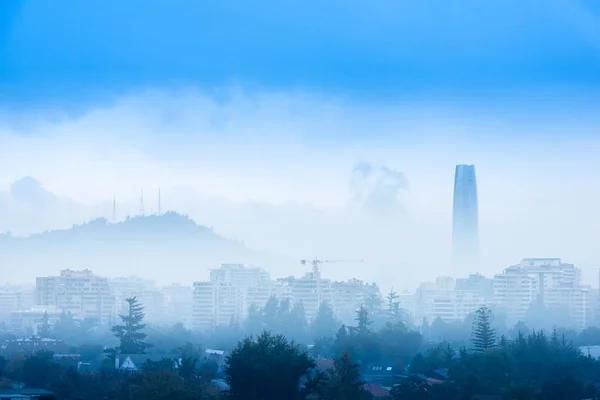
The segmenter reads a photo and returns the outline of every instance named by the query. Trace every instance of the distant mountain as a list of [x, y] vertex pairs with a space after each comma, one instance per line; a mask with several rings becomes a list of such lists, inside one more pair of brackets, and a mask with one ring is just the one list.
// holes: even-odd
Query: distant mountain
[[23, 238], [6, 234], [0, 236], [0, 265], [3, 271], [0, 280], [5, 281], [32, 280], [35, 276], [56, 274], [62, 269], [91, 269], [98, 274], [112, 276], [138, 275], [166, 282], [178, 281], [190, 282], [207, 278], [209, 269], [218, 267], [220, 263], [232, 262], [249, 263], [261, 263], [262, 256], [246, 248], [241, 243], [216, 235], [211, 228], [199, 225], [186, 216], [170, 212], [162, 215], [129, 218], [122, 222], [112, 224], [102, 218], [64, 230], [49, 231]]

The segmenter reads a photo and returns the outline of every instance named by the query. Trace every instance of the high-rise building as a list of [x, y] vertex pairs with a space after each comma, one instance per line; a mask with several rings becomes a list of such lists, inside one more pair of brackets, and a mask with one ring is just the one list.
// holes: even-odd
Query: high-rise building
[[572, 264], [564, 263], [558, 258], [528, 258], [522, 260], [519, 264], [508, 267], [503, 273], [494, 276], [494, 302], [506, 310], [508, 323], [515, 323], [520, 320], [525, 321], [528, 317], [533, 303], [541, 304], [557, 316], [559, 312], [564, 311], [572, 326], [582, 329], [586, 326], [590, 318], [588, 288], [581, 286], [581, 271]]
[[61, 271], [60, 276], [36, 277], [35, 304], [41, 306], [54, 306], [60, 311], [70, 312], [77, 318], [95, 318], [101, 323], [108, 323], [114, 311], [114, 298], [110, 291], [108, 279], [95, 275], [89, 270], [76, 271], [67, 269]]
[[478, 206], [477, 187], [475, 169], [474, 165], [457, 165], [455, 172], [453, 207], [453, 229], [452, 233], [453, 249], [453, 266], [455, 275], [461, 275], [465, 273], [473, 273], [478, 272], [479, 260], [479, 239], [478, 216]]

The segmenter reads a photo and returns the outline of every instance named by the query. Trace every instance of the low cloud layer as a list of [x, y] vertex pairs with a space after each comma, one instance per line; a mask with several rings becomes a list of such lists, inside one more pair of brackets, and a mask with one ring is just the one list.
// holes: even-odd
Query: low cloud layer
[[[183, 93], [145, 92], [92, 108], [77, 117], [46, 118], [46, 113], [18, 117], [30, 121], [26, 132], [9, 125], [0, 126], [0, 230], [23, 234], [67, 226], [100, 216], [111, 218], [113, 197], [116, 193], [118, 219], [138, 213], [141, 189], [145, 194], [146, 213], [156, 212], [160, 188], [163, 208], [191, 215], [198, 223], [212, 226], [218, 234], [245, 242], [248, 247], [290, 260], [272, 267], [273, 276], [302, 273], [298, 259], [319, 256], [330, 258], [365, 258], [370, 265], [335, 266], [326, 272], [339, 279], [353, 276], [393, 283], [396, 288], [409, 287], [422, 280], [449, 273], [453, 167], [460, 163], [476, 164], [480, 199], [482, 272], [491, 275], [524, 256], [558, 256], [592, 270], [599, 264], [595, 249], [600, 233], [597, 150], [600, 146], [595, 133], [600, 125], [588, 112], [555, 114], [545, 119], [534, 113], [512, 119], [507, 111], [483, 113], [480, 109], [443, 109], [433, 105], [361, 104], [304, 93], [265, 93], [258, 96], [232, 92], [220, 99], [191, 89]], [[60, 206], [38, 215], [44, 208], [25, 199], [45, 199], [49, 191]], [[42, 186], [28, 179], [10, 187], [25, 176], [34, 177]]]
[[360, 161], [354, 166], [350, 183], [351, 200], [366, 212], [381, 218], [394, 218], [405, 211], [405, 206], [402, 202], [402, 195], [408, 188], [408, 183], [403, 173], [390, 168], [386, 166], [377, 166], [364, 161]]

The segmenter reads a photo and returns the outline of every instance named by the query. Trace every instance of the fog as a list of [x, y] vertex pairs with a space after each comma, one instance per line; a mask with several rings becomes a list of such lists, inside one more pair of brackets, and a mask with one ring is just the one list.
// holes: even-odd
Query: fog
[[[476, 103], [388, 102], [384, 104], [304, 91], [245, 91], [235, 87], [206, 93], [192, 87], [178, 90], [133, 92], [95, 105], [75, 114], [58, 106], [29, 109], [2, 109], [4, 123], [0, 128], [0, 230], [20, 237], [52, 229], [62, 229], [100, 217], [112, 219], [114, 197], [117, 221], [139, 214], [142, 190], [145, 214], [157, 213], [159, 188], [162, 209], [189, 215], [198, 224], [212, 227], [216, 234], [243, 243], [247, 248], [269, 256], [264, 265], [274, 277], [305, 273], [299, 258], [365, 258], [365, 264], [335, 264], [325, 267], [323, 274], [336, 279], [355, 277], [379, 283], [384, 291], [389, 286], [410, 289], [439, 275], [465, 275], [474, 271], [453, 271], [450, 263], [453, 166], [464, 163], [475, 164], [478, 178], [482, 264], [480, 273], [491, 275], [524, 257], [559, 257], [582, 268], [585, 280], [594, 285], [599, 264], [596, 249], [600, 234], [598, 161], [594, 159], [600, 148], [596, 134], [600, 126], [596, 110], [557, 103], [524, 107], [514, 106], [527, 101], [512, 99], [510, 109], [498, 101], [485, 107]], [[30, 280], [37, 275], [58, 273], [59, 265], [37, 265], [34, 270], [11, 270], [8, 281]], [[169, 275], [149, 268], [147, 276], [168, 283]], [[100, 275], [113, 270], [95, 270]], [[186, 280], [183, 272], [176, 279]]]

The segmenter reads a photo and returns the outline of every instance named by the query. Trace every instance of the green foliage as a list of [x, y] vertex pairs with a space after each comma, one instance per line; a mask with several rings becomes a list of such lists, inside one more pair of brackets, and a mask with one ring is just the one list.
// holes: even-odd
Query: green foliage
[[430, 386], [425, 382], [422, 379], [414, 377], [409, 379], [402, 383], [392, 388], [390, 392], [390, 397], [394, 400], [426, 400], [430, 399], [430, 393], [429, 395]]
[[492, 317], [492, 313], [487, 307], [482, 307], [476, 311], [474, 320], [471, 340], [475, 351], [479, 352], [483, 352], [488, 350], [494, 348], [496, 341], [496, 331], [491, 327]]
[[253, 304], [249, 307], [248, 314], [246, 321], [246, 330], [249, 335], [256, 334], [265, 331], [269, 331], [280, 334], [295, 340], [301, 341], [305, 340], [307, 331], [308, 324], [306, 318], [304, 306], [302, 302], [297, 302], [293, 304], [289, 299], [278, 300], [275, 296], [271, 296], [267, 301], [264, 307], [260, 308]]
[[144, 317], [143, 308], [136, 298], [135, 297], [126, 299], [129, 307], [128, 314], [119, 316], [124, 324], [115, 326], [111, 329], [114, 334], [120, 341], [120, 345], [119, 349], [121, 353], [128, 354], [143, 354], [150, 345], [144, 341], [147, 335], [141, 331], [147, 326], [142, 323]]
[[141, 370], [148, 372], [175, 372], [175, 359], [165, 357], [157, 361], [153, 361], [148, 359], [142, 363]]
[[152, 372], [138, 373], [134, 374], [131, 379], [129, 391], [132, 399], [157, 400], [170, 400], [174, 399], [183, 400], [194, 400], [202, 397], [202, 390], [200, 386], [187, 384], [185, 380], [175, 373], [171, 371], [150, 371]]
[[341, 357], [335, 359], [333, 368], [327, 372], [317, 390], [322, 400], [363, 400], [369, 398], [369, 394], [363, 387], [364, 383], [361, 379], [360, 369], [358, 364], [354, 363], [348, 353], [344, 353]]
[[43, 338], [50, 338], [51, 336], [51, 328], [49, 322], [49, 317], [46, 311], [44, 314], [42, 318], [41, 324], [38, 331], [38, 335]]
[[310, 336], [312, 339], [333, 337], [338, 329], [340, 324], [336, 318], [333, 308], [329, 304], [328, 302], [322, 302], [319, 307], [317, 314], [310, 326]]
[[289, 342], [283, 335], [273, 335], [267, 331], [255, 338], [249, 337], [240, 342], [227, 358], [226, 373], [226, 379], [231, 388], [231, 400], [274, 400], [287, 399], [292, 400], [300, 398], [300, 381], [315, 365], [311, 358], [293, 342]]
[[356, 319], [357, 325], [353, 327], [342, 326], [336, 335], [336, 338], [332, 347], [333, 354], [337, 356], [347, 352], [351, 355], [352, 359], [362, 365], [366, 365], [380, 359], [381, 355], [381, 346], [377, 336], [370, 328], [371, 322], [367, 309], [361, 306], [356, 313]]
[[203, 382], [208, 383], [213, 379], [217, 377], [219, 369], [218, 364], [213, 360], [205, 360], [200, 366], [199, 372], [200, 378]]

